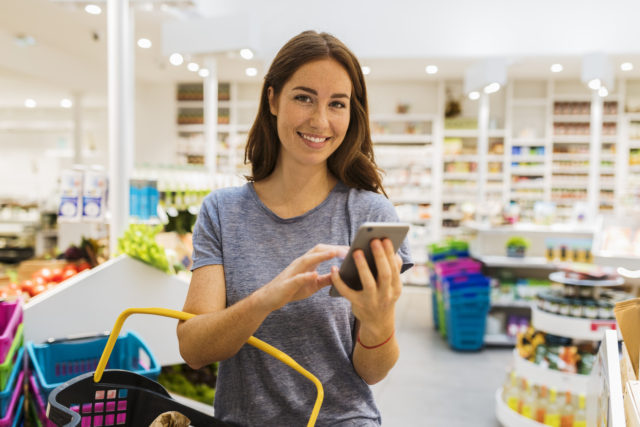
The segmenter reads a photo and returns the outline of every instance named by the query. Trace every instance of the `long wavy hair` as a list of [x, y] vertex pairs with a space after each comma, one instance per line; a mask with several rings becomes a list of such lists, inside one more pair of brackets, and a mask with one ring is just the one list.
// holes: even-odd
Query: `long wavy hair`
[[386, 194], [382, 185], [381, 169], [375, 163], [369, 120], [366, 86], [359, 62], [353, 53], [339, 40], [330, 34], [313, 31], [305, 31], [289, 40], [280, 50], [274, 59], [264, 79], [257, 116], [249, 133], [243, 162], [251, 164], [251, 175], [245, 177], [251, 181], [259, 181], [267, 177], [274, 171], [280, 150], [280, 142], [277, 131], [277, 118], [271, 114], [268, 93], [269, 87], [273, 88], [275, 99], [279, 96], [285, 84], [300, 67], [309, 62], [322, 59], [333, 59], [342, 65], [348, 74], [352, 83], [352, 94], [350, 102], [350, 119], [349, 126], [343, 141], [336, 151], [328, 158], [327, 165], [330, 172], [349, 187]]

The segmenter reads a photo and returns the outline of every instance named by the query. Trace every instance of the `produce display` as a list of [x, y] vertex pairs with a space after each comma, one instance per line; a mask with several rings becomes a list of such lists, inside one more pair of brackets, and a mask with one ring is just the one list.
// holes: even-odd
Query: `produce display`
[[34, 272], [31, 276], [31, 278], [20, 281], [13, 281], [7, 286], [0, 290], [0, 299], [11, 299], [22, 296], [29, 297], [33, 297], [55, 286], [69, 278], [74, 276], [80, 272], [91, 268], [90, 264], [86, 261], [76, 262], [70, 262], [54, 268], [44, 267]]
[[158, 382], [171, 392], [209, 405], [213, 402], [215, 395], [215, 388], [217, 376], [217, 370], [218, 364], [214, 363], [197, 370], [192, 369], [184, 364], [163, 367], [159, 376]]
[[129, 228], [125, 231], [122, 237], [118, 239], [118, 252], [125, 254], [144, 262], [167, 273], [173, 273], [174, 270], [168, 259], [164, 249], [156, 242], [155, 237], [163, 228], [161, 225], [153, 226], [142, 224], [130, 224]]

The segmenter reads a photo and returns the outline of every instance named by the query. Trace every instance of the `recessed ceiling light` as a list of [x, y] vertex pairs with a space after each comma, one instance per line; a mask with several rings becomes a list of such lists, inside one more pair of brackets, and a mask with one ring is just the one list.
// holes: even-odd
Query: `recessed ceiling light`
[[435, 65], [427, 65], [425, 68], [425, 72], [428, 74], [436, 74], [438, 71], [438, 67]]
[[468, 94], [469, 99], [474, 100], [476, 100], [480, 98], [480, 93], [477, 91], [473, 91]]
[[488, 94], [494, 93], [500, 90], [500, 84], [496, 82], [493, 82], [485, 87], [484, 90], [485, 93]]
[[599, 90], [598, 88], [598, 93], [600, 97], [605, 97], [609, 95], [607, 88], [604, 86], [600, 86]]
[[193, 72], [197, 72], [199, 69], [200, 68], [198, 64], [194, 62], [189, 62], [187, 66], [188, 70]]
[[253, 67], [248, 67], [250, 68], [246, 68], [245, 73], [247, 76], [252, 77], [256, 76], [257, 74], [257, 69]]
[[201, 68], [198, 72], [198, 75], [201, 77], [205, 78], [209, 76], [210, 74], [209, 70], [205, 68]]
[[102, 10], [98, 5], [93, 4], [90, 4], [86, 5], [84, 10], [88, 13], [93, 15], [97, 15], [101, 14]]
[[369, 75], [371, 71], [371, 68], [368, 66], [363, 66], [361, 67], [363, 75]]
[[552, 64], [550, 68], [551, 72], [557, 73], [563, 71], [563, 67], [562, 64], [556, 63], [557, 64]]
[[60, 106], [63, 108], [71, 108], [73, 104], [71, 100], [67, 98], [60, 100]]
[[634, 69], [633, 64], [629, 62], [625, 62], [620, 65], [621, 70], [624, 71], [630, 71]]
[[144, 38], [141, 38], [137, 41], [137, 45], [141, 48], [147, 49], [151, 47], [152, 46], [152, 42], [148, 39]]
[[600, 79], [594, 79], [590, 81], [589, 81], [588, 85], [590, 89], [596, 90], [600, 89], [601, 85], [601, 83]]
[[241, 57], [247, 60], [253, 59], [254, 55], [251, 49], [245, 48], [246, 49], [241, 49], [240, 52]]
[[178, 66], [182, 64], [184, 60], [182, 55], [179, 53], [174, 53], [170, 55], [169, 60], [172, 65]]
[[24, 103], [25, 107], [30, 108], [35, 108], [37, 105], [36, 101], [34, 99], [28, 98], [30, 99], [26, 99]]

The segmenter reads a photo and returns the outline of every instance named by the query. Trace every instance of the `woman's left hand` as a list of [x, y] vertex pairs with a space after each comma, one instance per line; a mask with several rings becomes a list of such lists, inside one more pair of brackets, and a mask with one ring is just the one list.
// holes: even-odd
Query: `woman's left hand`
[[354, 251], [353, 256], [363, 288], [361, 291], [352, 290], [340, 277], [336, 266], [332, 268], [331, 277], [333, 284], [343, 297], [347, 298], [351, 302], [354, 315], [358, 320], [361, 328], [366, 328], [375, 335], [392, 333], [395, 322], [395, 305], [402, 291], [402, 285], [400, 277], [401, 259], [395, 252], [392, 242], [388, 239], [373, 239], [370, 243], [377, 270], [377, 281], [370, 270], [362, 250]]

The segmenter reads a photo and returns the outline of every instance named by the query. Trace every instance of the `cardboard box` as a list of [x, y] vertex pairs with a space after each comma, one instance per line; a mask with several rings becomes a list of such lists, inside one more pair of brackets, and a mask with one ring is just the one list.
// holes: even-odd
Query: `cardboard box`
[[19, 283], [24, 280], [31, 279], [32, 275], [36, 272], [43, 268], [48, 268], [52, 269], [57, 268], [63, 268], [68, 262], [64, 260], [28, 260], [20, 263], [17, 269], [18, 279]]

